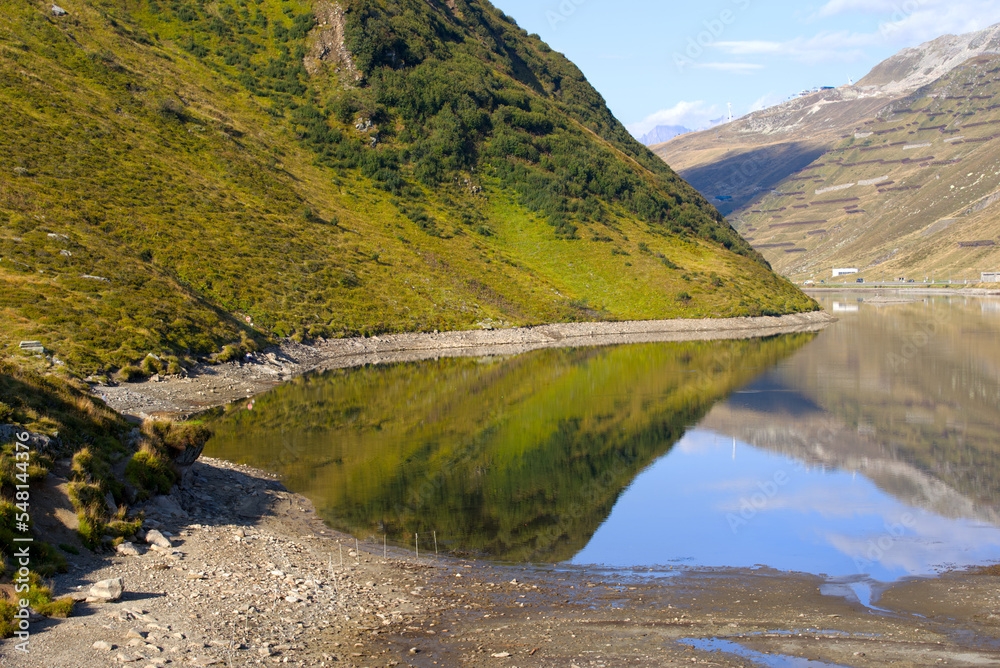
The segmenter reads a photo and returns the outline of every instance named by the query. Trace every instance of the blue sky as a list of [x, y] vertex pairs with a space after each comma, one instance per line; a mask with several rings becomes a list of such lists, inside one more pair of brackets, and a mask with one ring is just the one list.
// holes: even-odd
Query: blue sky
[[828, 0], [791, 2], [786, 0], [706, 0], [682, 2], [658, 2], [648, 0], [492, 0], [496, 6], [576, 63], [607, 101], [612, 111], [634, 133], [644, 133], [656, 125], [678, 124], [697, 129], [726, 114], [730, 102], [735, 117], [780, 102], [802, 90], [820, 86], [837, 86], [860, 79], [876, 64], [900, 50], [948, 34], [972, 32], [1000, 22], [1000, 0]]

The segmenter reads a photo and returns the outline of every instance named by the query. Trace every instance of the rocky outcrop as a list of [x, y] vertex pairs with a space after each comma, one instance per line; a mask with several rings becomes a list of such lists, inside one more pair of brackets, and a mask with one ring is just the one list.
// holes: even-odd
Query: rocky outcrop
[[315, 4], [314, 11], [316, 26], [309, 35], [309, 47], [303, 63], [309, 75], [316, 75], [322, 68], [332, 66], [339, 72], [346, 74], [352, 80], [359, 80], [362, 76], [355, 66], [351, 55], [345, 44], [345, 13], [340, 4], [322, 0]]

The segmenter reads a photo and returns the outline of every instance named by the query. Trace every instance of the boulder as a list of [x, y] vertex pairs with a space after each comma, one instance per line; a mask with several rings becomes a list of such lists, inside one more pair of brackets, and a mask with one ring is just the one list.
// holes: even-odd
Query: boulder
[[164, 495], [153, 497], [146, 505], [144, 509], [148, 512], [163, 516], [173, 516], [184, 519], [188, 518], [188, 515], [172, 496]]
[[130, 542], [126, 541], [118, 545], [116, 549], [117, 553], [123, 556], [139, 556], [140, 554], [138, 550], [134, 544]]
[[172, 547], [172, 543], [159, 531], [155, 529], [151, 529], [146, 533], [145, 540], [148, 544], [157, 546], [161, 548], [168, 549]]
[[121, 598], [124, 592], [124, 582], [122, 577], [109, 579], [100, 581], [91, 586], [89, 593], [91, 597], [107, 601], [115, 601]]

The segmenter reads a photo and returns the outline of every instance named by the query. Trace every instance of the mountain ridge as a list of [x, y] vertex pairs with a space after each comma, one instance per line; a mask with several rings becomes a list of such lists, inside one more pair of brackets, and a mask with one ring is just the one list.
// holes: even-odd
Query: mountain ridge
[[767, 264], [698, 193], [630, 137], [576, 67], [487, 3], [353, 0], [345, 3], [262, 0], [253, 7], [226, 0], [207, 8], [187, 0], [143, 0], [124, 7], [82, 0], [57, 17], [45, 2], [6, 2], [0, 63], [6, 82], [0, 93], [13, 123], [2, 138], [11, 149], [0, 205], [0, 277], [5, 283], [3, 349], [16, 355], [19, 340], [35, 340], [81, 375], [122, 371], [127, 378], [177, 370], [230, 344], [223, 358], [250, 351], [271, 336], [305, 338], [530, 324], [558, 321], [775, 314], [816, 308], [791, 285], [771, 274]]
[[[985, 148], [976, 154], [977, 141], [991, 146], [995, 138], [976, 129], [967, 137], [957, 137], [954, 128], [989, 126], [997, 85], [985, 75], [1000, 48], [1000, 24], [963, 36], [945, 36], [887, 58], [857, 84], [806, 95], [750, 115], [710, 133], [687, 135], [652, 148], [736, 222], [737, 228], [783, 273], [799, 281], [828, 279], [830, 267], [841, 266], [877, 270], [877, 278], [926, 278], [951, 274], [970, 279], [1000, 263], [991, 250], [996, 241], [981, 218], [966, 216], [989, 206], [992, 190], [983, 190], [983, 178], [992, 173]], [[970, 188], [965, 173], [948, 168], [972, 157], [965, 165], [979, 170], [981, 178]], [[878, 203], [853, 190], [870, 181], [890, 190], [878, 190]], [[909, 153], [946, 132], [941, 148], [925, 155]], [[911, 108], [927, 108], [925, 115], [904, 120], [899, 114]], [[914, 181], [907, 166], [912, 162], [930, 170]], [[916, 138], [895, 142], [881, 139], [904, 130]], [[927, 189], [945, 178], [955, 192]], [[909, 207], [906, 200], [931, 193], [937, 193], [933, 202], [925, 198]], [[961, 123], [969, 114], [982, 115], [983, 123]], [[955, 220], [975, 221], [963, 224], [940, 236]], [[898, 118], [906, 128], [885, 124], [891, 118]], [[825, 195], [842, 189], [853, 198]], [[966, 76], [964, 71], [983, 65], [977, 74]], [[875, 165], [899, 164], [899, 168], [878, 169]], [[941, 209], [947, 200], [955, 203], [949, 211]], [[839, 158], [855, 149], [859, 156]], [[846, 167], [835, 173], [841, 161]], [[844, 171], [851, 164], [860, 168]]]

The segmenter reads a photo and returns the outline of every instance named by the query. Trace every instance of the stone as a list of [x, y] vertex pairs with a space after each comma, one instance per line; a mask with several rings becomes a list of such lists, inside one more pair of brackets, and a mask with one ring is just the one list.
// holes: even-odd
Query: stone
[[53, 4], [51, 8], [52, 14], [56, 16], [65, 16], [69, 14], [66, 10], [55, 4]]
[[147, 634], [136, 628], [130, 628], [126, 633], [125, 638], [144, 640]]
[[127, 541], [118, 545], [116, 549], [117, 553], [123, 556], [140, 556], [139, 551], [133, 543]]
[[157, 546], [161, 548], [168, 549], [172, 547], [172, 543], [158, 530], [152, 529], [146, 532], [145, 540], [148, 544]]
[[119, 577], [100, 581], [91, 586], [89, 594], [93, 598], [106, 601], [115, 601], [120, 599], [124, 592], [124, 582], [122, 577]]
[[109, 652], [115, 649], [115, 645], [112, 644], [105, 641], [97, 641], [92, 644], [93, 649], [101, 651]]
[[187, 512], [183, 510], [176, 500], [169, 496], [161, 495], [152, 499], [146, 504], [145, 509], [148, 512], [152, 512], [162, 516], [174, 516], [185, 519], [189, 517]]
[[109, 512], [112, 516], [116, 514], [118, 510], [118, 507], [111, 492], [110, 491], [106, 493], [104, 498], [107, 508]]

